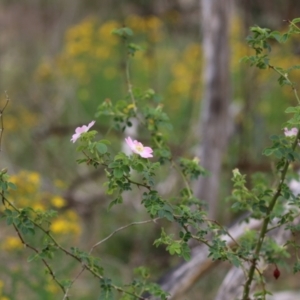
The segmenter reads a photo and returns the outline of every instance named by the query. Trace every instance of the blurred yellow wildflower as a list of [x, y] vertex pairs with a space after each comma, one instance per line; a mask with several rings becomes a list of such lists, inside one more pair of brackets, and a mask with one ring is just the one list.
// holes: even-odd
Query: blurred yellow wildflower
[[72, 210], [68, 210], [63, 214], [61, 215], [51, 223], [50, 228], [51, 231], [57, 234], [71, 234], [80, 235], [81, 231], [80, 222], [78, 215], [73, 211]]
[[[52, 207], [59, 209], [66, 206], [66, 201], [61, 196], [41, 191], [41, 177], [39, 173], [22, 170], [17, 174], [10, 177], [10, 181], [17, 186], [17, 190], [11, 190], [9, 196], [13, 201], [17, 207], [30, 207], [37, 211], [45, 211]], [[59, 218], [53, 220], [50, 228], [54, 233], [61, 234], [72, 234], [79, 235], [81, 232], [80, 223], [80, 219], [76, 212], [70, 209], [60, 212]], [[15, 239], [9, 239], [8, 241], [13, 247]], [[57, 180], [56, 184], [65, 186], [61, 180]]]
[[[173, 77], [173, 79], [168, 86], [168, 90], [171, 95], [173, 103], [172, 105], [173, 109], [178, 109], [182, 98], [185, 99], [189, 97], [198, 101], [200, 97], [200, 86], [202, 63], [202, 50], [199, 44], [192, 43], [186, 46], [186, 47], [180, 56], [181, 56], [173, 66], [171, 70]], [[174, 98], [176, 100], [174, 103]]]
[[52, 66], [49, 62], [45, 61], [43, 61], [37, 68], [34, 75], [36, 80], [45, 81], [51, 79], [52, 75], [53, 75], [53, 71]]
[[21, 241], [20, 241], [19, 237], [11, 236], [7, 236], [9, 237], [5, 237], [2, 242], [1, 245], [3, 249], [9, 251], [13, 250], [17, 250], [22, 249], [23, 246]]
[[65, 206], [66, 204], [65, 200], [61, 197], [59, 196], [55, 196], [51, 199], [51, 203], [54, 207], [59, 208], [61, 208]]
[[55, 179], [54, 182], [54, 184], [57, 188], [62, 189], [66, 188], [67, 186], [65, 182], [59, 179]]
[[98, 34], [99, 42], [100, 40], [103, 44], [107, 44], [113, 46], [119, 43], [117, 36], [113, 35], [112, 32], [115, 29], [121, 27], [121, 24], [118, 22], [114, 20], [111, 20], [106, 22], [102, 25], [100, 27], [98, 30]]
[[45, 287], [46, 291], [50, 292], [51, 294], [55, 294], [59, 292], [60, 290], [58, 285], [52, 280], [53, 281], [49, 281], [46, 285]]

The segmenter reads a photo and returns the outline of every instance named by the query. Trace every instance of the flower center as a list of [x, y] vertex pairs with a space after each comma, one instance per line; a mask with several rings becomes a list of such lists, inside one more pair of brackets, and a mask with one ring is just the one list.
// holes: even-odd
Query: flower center
[[143, 146], [141, 143], [137, 143], [139, 144], [136, 144], [136, 150], [139, 152], [143, 152], [144, 147]]

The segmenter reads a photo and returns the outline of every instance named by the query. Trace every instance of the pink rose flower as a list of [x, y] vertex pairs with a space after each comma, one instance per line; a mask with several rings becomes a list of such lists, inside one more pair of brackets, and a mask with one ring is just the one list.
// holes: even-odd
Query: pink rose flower
[[74, 143], [75, 143], [77, 139], [82, 135], [80, 134], [87, 132], [95, 123], [95, 121], [90, 122], [87, 126], [85, 125], [84, 125], [81, 127], [77, 127], [75, 130], [75, 134], [72, 135], [71, 141]]
[[142, 157], [144, 158], [148, 158], [153, 157], [152, 152], [153, 154], [153, 150], [149, 147], [146, 147], [141, 143], [136, 140], [132, 141], [133, 140], [129, 137], [127, 138], [125, 138], [125, 140], [127, 144], [134, 153], [138, 154]]
[[298, 129], [294, 127], [295, 128], [293, 128], [289, 130], [287, 129], [289, 128], [284, 128], [284, 132], [285, 136], [289, 137], [297, 135], [298, 131]]

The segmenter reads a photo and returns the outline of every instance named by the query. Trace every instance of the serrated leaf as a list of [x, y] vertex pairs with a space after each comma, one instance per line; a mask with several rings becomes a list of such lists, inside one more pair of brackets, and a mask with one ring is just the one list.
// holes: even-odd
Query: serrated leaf
[[167, 249], [171, 255], [174, 255], [175, 253], [177, 254], [181, 254], [181, 245], [176, 242], [172, 244], [167, 247]]
[[129, 27], [124, 27], [123, 30], [128, 36], [132, 36], [133, 34], [133, 33], [132, 29], [128, 28]]
[[12, 224], [13, 224], [13, 218], [11, 217], [7, 217], [6, 222], [6, 223], [8, 226]]
[[107, 145], [111, 145], [111, 142], [110, 141], [105, 139], [101, 139], [99, 142]]
[[114, 173], [115, 178], [122, 178], [123, 174], [123, 170], [118, 168], [115, 168], [113, 173]]
[[280, 32], [276, 31], [272, 31], [274, 32], [271, 32], [269, 36], [274, 38], [275, 39], [279, 42], [281, 42], [281, 36]]
[[17, 188], [17, 187], [14, 183], [10, 182], [8, 182], [8, 187], [12, 189], [12, 190], [16, 190]]
[[300, 18], [296, 18], [292, 20], [292, 21], [290, 22], [295, 24], [300, 22]]
[[99, 153], [101, 154], [105, 154], [107, 152], [107, 148], [106, 144], [102, 143], [97, 143], [96, 147]]
[[143, 164], [139, 163], [133, 167], [135, 171], [136, 170], [137, 172], [141, 172], [145, 169], [144, 168]]
[[183, 244], [182, 247], [182, 252], [181, 254], [183, 258], [187, 261], [190, 260], [191, 256], [191, 252], [189, 246], [187, 244]]
[[289, 38], [289, 34], [286, 33], [282, 35], [281, 39], [281, 43], [285, 43], [288, 39]]
[[285, 113], [296, 113], [300, 111], [300, 107], [298, 106], [294, 107], [288, 107], [285, 111]]
[[12, 211], [9, 209], [5, 209], [4, 212], [7, 216], [11, 216], [12, 215]]
[[263, 151], [263, 155], [270, 156], [274, 151], [274, 149], [270, 148], [268, 148]]
[[102, 290], [98, 299], [99, 300], [114, 300], [113, 294], [111, 290]]
[[123, 202], [123, 198], [120, 196], [118, 197], [112, 201], [110, 203], [108, 207], [108, 211], [109, 210], [114, 206], [118, 204], [124, 203]]
[[241, 263], [237, 256], [233, 254], [229, 253], [227, 257], [228, 257], [228, 259], [234, 266], [238, 268], [239, 266], [240, 268]]
[[279, 136], [275, 135], [271, 135], [270, 138], [272, 141], [278, 141], [279, 140]]

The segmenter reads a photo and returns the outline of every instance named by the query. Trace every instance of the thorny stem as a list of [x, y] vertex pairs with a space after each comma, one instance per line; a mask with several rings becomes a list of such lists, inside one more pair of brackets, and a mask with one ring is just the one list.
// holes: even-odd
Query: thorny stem
[[[282, 226], [282, 224], [280, 223], [276, 225], [267, 229], [267, 232], [269, 232], [277, 228]], [[299, 213], [295, 215], [293, 215], [293, 218], [295, 219], [300, 216], [300, 213]]]
[[[59, 282], [54, 273], [52, 269], [45, 259], [41, 258], [42, 261], [48, 270], [50, 275], [51, 275], [52, 279], [56, 282], [63, 292], [64, 293], [66, 293], [66, 290], [63, 285]], [[24, 246], [30, 249], [36, 253], [39, 254], [40, 252], [34, 247], [30, 245], [26, 242], [25, 241], [22, 236], [19, 230], [15, 224], [13, 224], [13, 226], [19, 238]], [[64, 297], [64, 299], [69, 299], [68, 297]]]
[[[130, 96], [132, 103], [134, 105], [134, 109], [135, 113], [137, 111], [137, 107], [135, 98], [133, 93], [131, 80], [130, 75], [130, 55], [128, 54], [127, 53], [126, 66], [125, 72], [126, 76], [127, 85], [128, 89], [128, 92]], [[127, 43], [126, 41], [126, 45], [127, 47]]]
[[[81, 263], [84, 264], [84, 268], [86, 269], [92, 274], [96, 277], [103, 280], [103, 276], [102, 276], [96, 272], [93, 268], [88, 265], [83, 263], [80, 257], [78, 257], [69, 251], [62, 247], [50, 233], [49, 231], [44, 229], [41, 225], [37, 223], [33, 220], [29, 218], [32, 223], [51, 239], [55, 246], [67, 255], [71, 257]], [[111, 287], [117, 291], [127, 294], [136, 298], [136, 299], [143, 300], [147, 300], [147, 298], [142, 297], [132, 292], [127, 291], [120, 287], [113, 284], [111, 284]], [[1, 192], [2, 200], [5, 202], [10, 206], [16, 211], [20, 214], [20, 210], [11, 202], [5, 197], [3, 192]], [[66, 292], [64, 288], [64, 299], [68, 299], [66, 295], [67, 291]]]
[[[117, 229], [105, 238], [97, 243], [90, 249], [89, 254], [91, 254], [95, 247], [99, 246], [101, 244], [109, 239], [118, 232], [123, 230], [129, 227], [136, 225], [144, 224], [152, 222], [157, 223], [155, 222], [162, 218], [157, 218], [153, 219], [144, 221], [137, 222], [133, 222], [127, 225], [121, 227]], [[79, 277], [83, 272], [85, 270], [86, 266], [84, 265], [80, 271], [72, 281], [66, 292], [67, 295], [68, 291], [74, 283]], [[64, 300], [66, 298], [62, 299]]]
[[208, 222], [214, 223], [215, 224], [221, 228], [231, 239], [239, 248], [240, 246], [236, 239], [232, 236], [228, 230], [217, 221], [216, 220], [204, 219], [205, 220]]
[[[268, 229], [267, 228], [270, 221], [270, 216], [281, 193], [282, 186], [283, 186], [287, 171], [290, 164], [290, 163], [287, 159], [281, 172], [281, 175], [279, 184], [277, 188], [276, 192], [272, 198], [269, 205], [267, 209], [266, 216], [263, 222], [259, 237], [254, 253], [251, 265], [248, 274], [248, 278], [246, 282], [244, 287], [243, 296], [242, 300], [248, 300], [250, 291], [251, 284], [253, 280], [255, 268], [256, 268], [256, 264], [259, 258], [260, 251], [266, 234]], [[298, 130], [298, 132], [294, 142], [293, 143], [292, 148], [294, 151], [296, 147], [300, 138], [300, 130]]]
[[183, 173], [178, 167], [176, 163], [175, 163], [173, 159], [171, 159], [171, 161], [172, 165], [175, 169], [181, 176], [188, 192], [189, 198], [190, 200], [193, 196], [193, 195], [191, 191], [191, 188], [188, 182], [186, 177]]
[[[193, 195], [191, 191], [192, 190], [186, 177], [183, 173], [179, 168], [173, 158], [171, 158], [170, 161], [174, 169], [179, 173], [182, 178], [185, 185], [187, 189], [190, 200], [193, 196]], [[161, 146], [157, 140], [158, 139], [154, 139], [155, 143], [159, 149], [160, 147], [161, 149]]]
[[269, 65], [269, 68], [273, 69], [273, 70], [281, 76], [284, 77], [292, 88], [293, 91], [296, 99], [297, 99], [298, 103], [299, 104], [300, 104], [300, 100], [298, 95], [297, 90], [295, 86], [288, 77], [288, 75], [283, 73], [279, 70], [275, 66]]
[[289, 24], [296, 28], [296, 29], [300, 31], [300, 28], [294, 23], [288, 20]]

